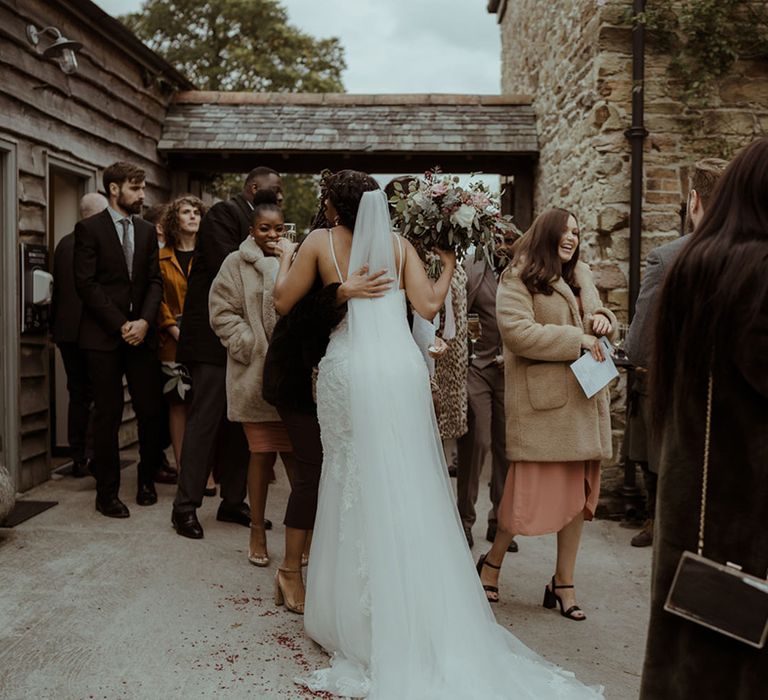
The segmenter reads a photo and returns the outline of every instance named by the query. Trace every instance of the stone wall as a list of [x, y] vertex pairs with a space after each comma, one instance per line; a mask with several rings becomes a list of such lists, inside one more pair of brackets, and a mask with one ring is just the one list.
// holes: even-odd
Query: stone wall
[[[496, 4], [502, 40], [502, 93], [531, 93], [537, 115], [540, 155], [535, 188], [535, 212], [551, 206], [563, 206], [576, 212], [582, 228], [582, 258], [590, 263], [604, 299], [623, 321], [627, 320], [628, 292], [630, 175], [630, 145], [623, 132], [631, 125], [632, 53], [630, 21], [632, 4], [629, 0], [503, 0]], [[704, 156], [729, 156], [756, 137], [768, 134], [768, 68], [764, 62], [739, 62], [718, 84], [706, 107], [693, 109], [681, 100], [679, 86], [669, 75], [669, 57], [663, 54], [649, 34], [646, 52], [645, 125], [649, 132], [645, 145], [642, 258], [653, 248], [680, 235], [681, 209], [687, 196], [689, 167]], [[613, 392], [614, 463], [618, 461], [624, 422], [624, 378]], [[620, 506], [615, 497], [624, 475], [615, 463], [604, 470], [603, 497], [609, 511]]]

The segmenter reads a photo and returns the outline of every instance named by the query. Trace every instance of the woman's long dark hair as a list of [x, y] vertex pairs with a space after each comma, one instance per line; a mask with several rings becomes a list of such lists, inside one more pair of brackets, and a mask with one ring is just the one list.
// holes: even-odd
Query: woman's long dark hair
[[744, 340], [744, 333], [755, 320], [768, 293], [768, 138], [761, 138], [742, 150], [727, 168], [716, 186], [704, 219], [669, 271], [657, 303], [655, 339], [651, 369], [651, 397], [655, 430], [660, 431], [669, 410], [669, 393], [677, 381], [682, 392], [703, 395], [710, 367], [715, 371], [732, 357]]
[[354, 231], [355, 223], [361, 199], [364, 192], [380, 189], [376, 180], [366, 173], [353, 170], [342, 170], [328, 176], [324, 181], [321, 189], [333, 205], [338, 215], [340, 223]]
[[560, 240], [567, 227], [568, 218], [575, 215], [565, 209], [552, 208], [539, 215], [525, 234], [514, 243], [512, 250], [512, 264], [520, 264], [520, 277], [531, 294], [539, 293], [549, 295], [553, 292], [552, 283], [561, 277], [576, 291], [578, 291], [575, 281], [574, 272], [579, 256], [579, 246], [570, 260], [563, 264], [557, 252]]

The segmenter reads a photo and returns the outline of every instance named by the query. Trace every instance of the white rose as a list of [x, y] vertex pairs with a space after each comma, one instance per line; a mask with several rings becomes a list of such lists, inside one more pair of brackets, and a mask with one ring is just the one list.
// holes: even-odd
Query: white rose
[[467, 204], [462, 204], [450, 217], [451, 222], [460, 227], [470, 230], [472, 226], [475, 216], [475, 208]]

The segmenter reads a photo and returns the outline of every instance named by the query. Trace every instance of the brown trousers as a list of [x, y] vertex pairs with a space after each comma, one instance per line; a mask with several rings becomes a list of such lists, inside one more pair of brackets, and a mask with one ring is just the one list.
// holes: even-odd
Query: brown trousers
[[475, 505], [478, 495], [480, 476], [489, 451], [492, 455], [492, 464], [490, 484], [490, 496], [492, 507], [488, 514], [488, 523], [495, 525], [497, 517], [496, 513], [503, 491], [508, 465], [505, 452], [504, 372], [493, 363], [481, 369], [470, 364], [467, 380], [468, 400], [468, 432], [458, 440], [457, 499], [458, 510], [465, 530], [471, 529], [476, 519]]

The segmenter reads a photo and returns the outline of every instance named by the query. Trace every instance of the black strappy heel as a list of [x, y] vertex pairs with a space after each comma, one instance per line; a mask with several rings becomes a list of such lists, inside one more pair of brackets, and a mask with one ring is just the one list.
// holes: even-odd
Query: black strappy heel
[[[483, 588], [486, 593], [486, 597], [489, 603], [499, 603], [499, 598], [498, 594], [499, 588], [495, 586], [483, 584]], [[487, 553], [480, 556], [476, 567], [478, 575], [481, 577], [483, 567], [486, 566], [498, 570], [502, 568], [486, 561]], [[495, 593], [497, 597], [493, 598], [488, 597], [487, 593]]]
[[[555, 609], [559, 603], [561, 615], [569, 619], [576, 621], [586, 620], [586, 616], [578, 605], [574, 605], [566, 610], [563, 609], [563, 603], [561, 597], [554, 592], [558, 589], [563, 589], [574, 588], [573, 584], [568, 585], [564, 584], [556, 586], [554, 574], [551, 581], [551, 588], [546, 586], [543, 603], [543, 607], [550, 609]], [[583, 616], [574, 616], [576, 612], [581, 612]]]

